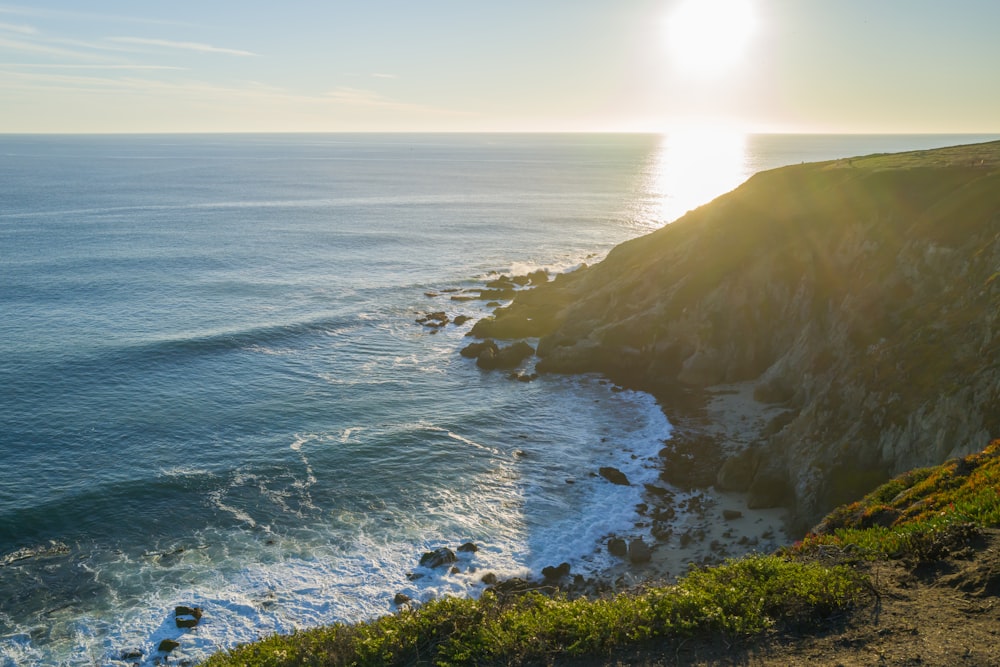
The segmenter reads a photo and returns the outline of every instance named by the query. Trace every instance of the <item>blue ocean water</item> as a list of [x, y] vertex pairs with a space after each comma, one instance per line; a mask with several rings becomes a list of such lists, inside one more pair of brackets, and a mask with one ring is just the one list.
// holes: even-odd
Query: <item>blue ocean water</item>
[[[166, 135], [162, 136], [1, 136], [0, 152], [0, 665], [105, 665], [136, 649], [152, 661], [160, 638], [179, 636], [170, 614], [176, 603], [204, 606], [207, 619], [173, 655], [195, 660], [214, 650], [270, 633], [388, 613], [397, 591], [416, 597], [475, 594], [482, 573], [523, 574], [567, 560], [581, 573], [606, 567], [601, 538], [640, 533], [634, 510], [640, 487], [615, 487], [590, 474], [603, 464], [621, 467], [635, 483], [656, 479], [655, 456], [671, 426], [649, 396], [615, 390], [598, 377], [544, 377], [526, 384], [480, 370], [457, 355], [469, 326], [448, 325], [435, 334], [414, 319], [435, 309], [479, 318], [487, 312], [482, 302], [453, 301], [446, 290], [476, 287], [491, 276], [545, 269], [552, 275], [598, 259], [617, 243], [657, 228], [763, 169], [797, 162], [978, 141], [988, 136], [759, 136], [685, 141], [648, 135]], [[421, 572], [416, 563], [424, 550], [470, 541], [481, 547], [452, 574]]]

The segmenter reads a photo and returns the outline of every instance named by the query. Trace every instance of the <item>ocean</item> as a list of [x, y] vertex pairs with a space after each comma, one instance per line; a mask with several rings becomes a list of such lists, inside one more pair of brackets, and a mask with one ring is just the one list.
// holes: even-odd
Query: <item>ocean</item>
[[[657, 480], [657, 454], [672, 427], [650, 396], [617, 388], [597, 376], [546, 376], [525, 384], [458, 356], [471, 323], [430, 329], [414, 320], [435, 311], [480, 318], [489, 312], [484, 302], [452, 300], [492, 278], [544, 269], [551, 276], [597, 261], [616, 244], [660, 227], [764, 169], [799, 162], [981, 141], [981, 136], [704, 135], [684, 138], [644, 135], [333, 135], [0, 136], [0, 665], [107, 665], [141, 652], [131, 663], [154, 664], [160, 639], [181, 638], [171, 661], [195, 661], [223, 648], [273, 633], [391, 613], [396, 592], [421, 600], [443, 595], [476, 595], [484, 572], [522, 577], [565, 561], [578, 573], [595, 574], [612, 564], [603, 545], [609, 535], [643, 536], [635, 511], [642, 483]], [[422, 552], [469, 541], [480, 550], [462, 554], [455, 572], [418, 567]], [[201, 606], [206, 618], [195, 631], [177, 631], [172, 610], [178, 604]], [[594, 474], [601, 465], [619, 467], [634, 484], [616, 487]]]

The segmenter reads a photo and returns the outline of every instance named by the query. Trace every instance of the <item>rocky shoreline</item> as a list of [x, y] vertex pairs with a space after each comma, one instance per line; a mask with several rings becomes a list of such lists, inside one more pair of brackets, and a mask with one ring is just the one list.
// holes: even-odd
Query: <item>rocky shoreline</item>
[[[616, 390], [634, 389], [652, 394], [673, 426], [671, 437], [665, 440], [655, 463], [660, 475], [657, 483], [645, 485], [637, 511], [637, 525], [623, 529], [623, 535], [609, 535], [604, 546], [618, 561], [607, 570], [587, 578], [573, 572], [569, 563], [551, 564], [527, 579], [498, 580], [493, 573], [484, 573], [482, 581], [492, 590], [502, 595], [532, 590], [576, 596], [596, 597], [651, 583], [673, 581], [694, 566], [708, 566], [752, 552], [770, 552], [787, 543], [787, 511], [770, 503], [755, 503], [752, 495], [719, 485], [719, 471], [725, 461], [739, 458], [761, 439], [775, 417], [785, 412], [782, 408], [755, 400], [752, 382], [697, 388], [654, 387], [623, 374], [608, 378]], [[459, 352], [485, 370], [506, 372], [510, 380], [528, 382], [537, 378], [535, 347], [523, 340], [503, 345], [488, 337], [465, 345]], [[486, 282], [482, 288], [448, 289], [424, 294], [429, 298], [448, 297], [452, 302], [487, 301], [487, 308], [502, 309], [514, 298], [550, 281], [544, 270], [523, 276], [500, 276]], [[446, 325], [462, 326], [473, 319], [466, 314], [451, 316], [442, 310], [421, 314], [415, 321], [434, 333]], [[608, 483], [631, 485], [618, 469], [603, 467], [587, 473], [603, 477]], [[443, 549], [423, 555], [424, 559], [446, 558], [440, 564], [455, 567]], [[648, 529], [652, 540], [625, 537], [631, 528]], [[396, 599], [397, 608], [413, 606], [414, 602], [402, 592]], [[467, 336], [476, 337], [475, 324]]]

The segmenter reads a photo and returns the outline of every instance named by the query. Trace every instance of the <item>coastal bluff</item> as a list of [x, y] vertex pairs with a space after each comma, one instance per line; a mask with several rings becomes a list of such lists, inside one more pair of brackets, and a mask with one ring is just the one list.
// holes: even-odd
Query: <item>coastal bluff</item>
[[538, 338], [536, 370], [541, 373], [601, 372], [626, 385], [650, 391], [671, 411], [671, 397], [736, 382], [753, 382], [756, 400], [781, 408], [758, 440], [745, 447], [728, 447], [716, 481], [720, 487], [747, 492], [761, 504], [782, 504], [792, 509], [793, 530], [805, 531], [834, 506], [855, 499], [896, 474], [979, 450], [1000, 432], [1000, 142], [796, 165], [758, 173], [743, 185], [654, 232], [615, 247], [603, 261], [516, 294], [512, 302], [472, 327], [474, 337], [498, 339]]

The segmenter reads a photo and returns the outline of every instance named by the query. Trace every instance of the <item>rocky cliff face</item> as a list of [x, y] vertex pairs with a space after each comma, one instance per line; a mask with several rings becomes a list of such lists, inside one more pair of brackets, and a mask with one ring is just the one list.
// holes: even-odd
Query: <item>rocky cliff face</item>
[[1000, 434], [1000, 142], [788, 167], [758, 174], [742, 186], [659, 231], [616, 247], [603, 262], [519, 295], [512, 304], [474, 326], [475, 336], [505, 338], [540, 337], [538, 371], [570, 373], [597, 371], [655, 392], [678, 386], [704, 387], [724, 382], [756, 380], [758, 399], [787, 405], [788, 410], [752, 451], [735, 456], [724, 465], [718, 482], [792, 505], [800, 527], [810, 525], [835, 505], [854, 498], [897, 473], [975, 451]]

